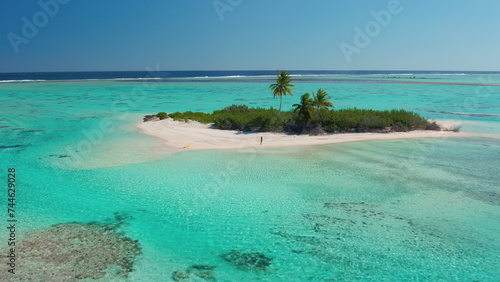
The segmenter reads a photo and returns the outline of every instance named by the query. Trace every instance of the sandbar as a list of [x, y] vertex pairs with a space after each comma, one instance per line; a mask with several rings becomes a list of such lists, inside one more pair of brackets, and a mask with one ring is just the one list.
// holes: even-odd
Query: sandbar
[[[242, 148], [258, 148], [315, 145], [368, 141], [423, 138], [456, 137], [467, 136], [473, 134], [462, 132], [421, 130], [405, 132], [375, 133], [376, 132], [360, 133], [344, 133], [320, 135], [316, 136], [304, 135], [294, 135], [281, 133], [263, 132], [253, 132], [249, 133], [230, 130], [223, 130], [211, 128], [210, 124], [204, 124], [194, 121], [185, 122], [183, 121], [175, 121], [169, 118], [164, 120], [143, 122], [136, 125], [143, 133], [163, 139], [165, 142], [165, 149], [173, 153], [181, 151], [202, 150], [237, 149]], [[435, 120], [443, 129], [450, 129], [465, 122], [457, 121]], [[261, 136], [263, 141], [261, 145]]]

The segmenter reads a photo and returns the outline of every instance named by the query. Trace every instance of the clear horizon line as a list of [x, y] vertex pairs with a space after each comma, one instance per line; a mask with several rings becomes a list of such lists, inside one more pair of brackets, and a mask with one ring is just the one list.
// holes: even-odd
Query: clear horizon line
[[[399, 72], [464, 72], [500, 72], [500, 70], [439, 70], [426, 70], [418, 69], [420, 70], [410, 69], [370, 69], [348, 70], [343, 70], [333, 69], [329, 70], [323, 69], [290, 69], [285, 71], [291, 72], [296, 71], [325, 71], [348, 72], [355, 72], [359, 71], [364, 72], [373, 71], [379, 72], [383, 71], [386, 72], [390, 71]], [[34, 71], [12, 72], [0, 72], [0, 74], [29, 73], [80, 73], [113, 72], [149, 72], [146, 70], [98, 70], [94, 71], [84, 70], [80, 71], [76, 70], [72, 70], [70, 71]], [[159, 71], [160, 72], [204, 72], [202, 71], [211, 72], [238, 71], [252, 72], [253, 71], [275, 71], [284, 70], [286, 69], [280, 69], [244, 70], [241, 69], [237, 70], [218, 70], [212, 69], [210, 70], [155, 70], [155, 72]]]

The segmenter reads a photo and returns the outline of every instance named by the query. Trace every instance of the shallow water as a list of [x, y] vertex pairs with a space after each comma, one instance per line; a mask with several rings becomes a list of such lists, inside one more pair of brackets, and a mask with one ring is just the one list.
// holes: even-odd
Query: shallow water
[[[210, 111], [235, 103], [266, 107], [278, 105], [263, 82], [237, 82], [182, 82], [150, 83], [105, 81], [81, 82], [8, 83], [0, 85], [0, 136], [2, 168], [15, 167], [18, 172], [18, 223], [24, 231], [42, 229], [56, 223], [104, 221], [119, 212], [133, 217], [123, 230], [127, 236], [139, 240], [143, 250], [130, 277], [130, 281], [163, 281], [170, 278], [173, 271], [184, 271], [191, 265], [210, 265], [216, 267], [213, 274], [222, 281], [262, 280], [267, 281], [296, 280], [434, 280], [493, 281], [499, 276], [500, 224], [500, 175], [498, 169], [500, 154], [500, 140], [483, 136], [454, 138], [382, 141], [301, 147], [182, 152], [169, 156], [158, 154], [163, 142], [139, 133], [132, 124], [140, 122], [143, 114], [189, 110]], [[429, 118], [459, 119], [477, 122], [463, 125], [464, 131], [499, 135], [500, 88], [476, 86], [308, 82], [297, 84], [295, 95], [321, 87], [333, 95], [336, 108], [352, 107], [381, 109], [402, 108], [416, 111]], [[222, 259], [220, 255], [233, 250], [259, 252], [272, 259], [267, 271], [242, 270]], [[458, 76], [441, 78], [462, 82], [475, 81], [480, 76]], [[298, 97], [285, 97], [285, 106], [288, 110]]]

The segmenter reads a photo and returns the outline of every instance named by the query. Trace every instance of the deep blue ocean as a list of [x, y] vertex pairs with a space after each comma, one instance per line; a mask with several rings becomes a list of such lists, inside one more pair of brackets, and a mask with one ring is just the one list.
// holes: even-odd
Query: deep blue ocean
[[[188, 78], [217, 77], [229, 77], [244, 76], [248, 77], [263, 76], [275, 76], [276, 70], [249, 70], [239, 71], [235, 70], [229, 71], [162, 71], [152, 70], [150, 71], [104, 71], [82, 72], [43, 72], [21, 73], [0, 73], [0, 81], [8, 81], [37, 80], [41, 81], [48, 80], [93, 80], [116, 79], [144, 79], [155, 78], [159, 79]], [[386, 70], [382, 71], [378, 70], [370, 71], [365, 70], [357, 71], [310, 70], [289, 70], [288, 72], [292, 75], [320, 76], [324, 75], [328, 76], [335, 75], [348, 75], [352, 76], [363, 75], [375, 75], [380, 76], [403, 75], [414, 76], [429, 75], [477, 75], [500, 74], [500, 72], [486, 71], [400, 71]]]

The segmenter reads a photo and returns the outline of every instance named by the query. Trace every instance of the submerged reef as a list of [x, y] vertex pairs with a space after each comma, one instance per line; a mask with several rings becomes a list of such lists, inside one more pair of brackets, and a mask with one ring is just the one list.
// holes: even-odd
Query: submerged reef
[[467, 195], [472, 198], [493, 205], [500, 205], [500, 194], [499, 192], [489, 191], [470, 191], [466, 193], [468, 194]]
[[208, 265], [192, 265], [185, 270], [187, 271], [174, 271], [172, 274], [172, 279], [175, 281], [196, 281], [201, 279], [207, 281], [215, 281], [217, 280], [213, 272], [216, 267]]
[[[467, 269], [478, 269], [480, 260], [471, 260], [478, 252], [478, 247], [482, 250], [489, 250], [494, 249], [494, 242], [487, 244], [476, 239], [473, 234], [464, 233], [460, 227], [455, 229], [441, 228], [441, 224], [451, 225], [441, 221], [437, 224], [424, 217], [394, 213], [393, 207], [388, 208], [374, 203], [358, 202], [324, 202], [318, 205], [317, 212], [302, 214], [303, 228], [273, 228], [269, 232], [284, 239], [281, 248], [289, 250], [298, 260], [306, 262], [309, 260], [330, 275], [323, 280], [342, 281], [355, 281], [363, 277], [376, 277], [381, 269], [391, 269], [393, 261], [398, 261], [399, 265], [403, 267], [400, 271], [401, 277], [416, 277], [421, 280], [445, 280], [446, 275], [457, 275], [453, 279], [465, 273], [443, 268], [439, 269], [434, 265], [429, 264], [424, 260], [433, 261], [447, 265], [451, 263]], [[421, 276], [415, 276], [415, 268], [425, 269]], [[481, 194], [489, 198], [495, 197], [492, 193]], [[402, 280], [416, 280], [408, 278]]]
[[[134, 261], [141, 252], [141, 248], [137, 240], [133, 240], [117, 230], [122, 222], [115, 222], [111, 224], [95, 222], [87, 223], [72, 222], [68, 223], [56, 224], [45, 230], [35, 231], [28, 234], [16, 244], [16, 248], [18, 256], [15, 274], [4, 272], [0, 273], [0, 281], [32, 281], [36, 276], [36, 281], [77, 281], [83, 279], [104, 279], [109, 280], [126, 278], [129, 273], [133, 271]], [[117, 220], [121, 216], [117, 215]]]
[[221, 255], [224, 260], [230, 263], [237, 268], [243, 270], [248, 270], [267, 271], [267, 270], [271, 263], [271, 258], [267, 257], [263, 254], [257, 252], [249, 253], [236, 250], [232, 250], [228, 252]]

